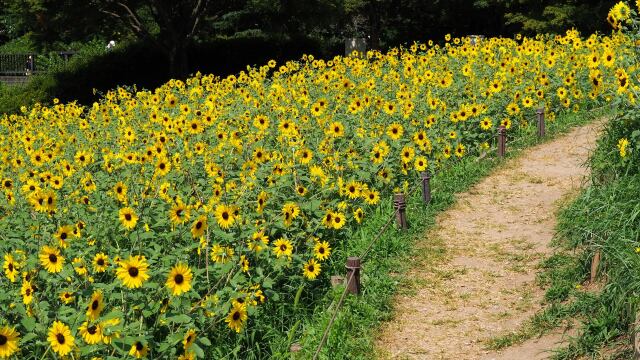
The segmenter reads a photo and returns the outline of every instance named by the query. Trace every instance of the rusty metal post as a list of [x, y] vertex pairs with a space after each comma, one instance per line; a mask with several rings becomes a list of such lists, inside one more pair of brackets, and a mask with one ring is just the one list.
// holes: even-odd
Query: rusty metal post
[[394, 194], [393, 202], [394, 208], [396, 212], [396, 219], [398, 227], [403, 230], [406, 230], [408, 227], [406, 216], [406, 205], [405, 194], [401, 193]]
[[536, 110], [537, 118], [538, 133], [538, 137], [541, 138], [545, 136], [545, 109], [544, 107]]
[[430, 181], [431, 175], [429, 171], [428, 170], [426, 171], [421, 173], [422, 188], [423, 192], [422, 192], [424, 204], [429, 204], [431, 200], [431, 196]]
[[347, 259], [346, 266], [347, 272], [346, 276], [347, 282], [346, 286], [347, 288], [347, 292], [355, 295], [359, 295], [361, 287], [360, 280], [361, 259], [358, 257], [350, 257]]
[[506, 129], [503, 125], [498, 128], [498, 150], [497, 148], [498, 157], [502, 158], [505, 156], [506, 150]]

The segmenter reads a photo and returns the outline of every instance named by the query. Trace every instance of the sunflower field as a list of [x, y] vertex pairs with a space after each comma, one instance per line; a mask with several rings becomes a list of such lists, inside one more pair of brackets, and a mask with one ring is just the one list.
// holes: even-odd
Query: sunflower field
[[[106, 93], [101, 100], [87, 107], [72, 103], [34, 106], [0, 119], [1, 172], [0, 229], [3, 273], [0, 283], [0, 358], [87, 358], [91, 359], [148, 358], [202, 358], [248, 334], [254, 322], [278, 317], [283, 293], [293, 293], [304, 283], [314, 283], [318, 292], [329, 289], [330, 263], [343, 261], [332, 257], [381, 201], [389, 201], [393, 192], [408, 192], [423, 171], [436, 171], [450, 162], [492, 151], [498, 126], [505, 126], [514, 137], [534, 134], [535, 109], [545, 106], [550, 122], [559, 114], [609, 103], [636, 104], [638, 88], [633, 63], [633, 40], [622, 32], [583, 38], [574, 30], [565, 35], [487, 39], [477, 42], [469, 38], [447, 38], [441, 43], [417, 43], [407, 47], [321, 61], [310, 55], [278, 66], [274, 61], [223, 79], [199, 73], [185, 81], [173, 80], [152, 91], [122, 88]], [[613, 9], [609, 20], [616, 25], [627, 20], [634, 11], [620, 5]]]

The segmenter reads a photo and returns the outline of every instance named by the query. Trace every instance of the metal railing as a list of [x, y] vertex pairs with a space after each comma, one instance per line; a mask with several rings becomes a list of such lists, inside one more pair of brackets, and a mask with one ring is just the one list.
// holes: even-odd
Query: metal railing
[[[46, 72], [46, 58], [43, 64], [42, 58], [35, 53], [27, 53], [5, 54], [0, 54], [0, 76], [25, 76], [41, 72]], [[76, 53], [71, 51], [55, 52], [65, 63]]]

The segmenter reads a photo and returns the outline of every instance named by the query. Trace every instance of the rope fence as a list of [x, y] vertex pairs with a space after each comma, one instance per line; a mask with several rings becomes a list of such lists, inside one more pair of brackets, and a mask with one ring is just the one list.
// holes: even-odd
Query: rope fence
[[[341, 309], [348, 294], [359, 295], [361, 287], [360, 280], [360, 272], [361, 266], [375, 245], [382, 237], [394, 221], [395, 218], [398, 230], [407, 230], [406, 199], [422, 188], [422, 201], [428, 206], [431, 201], [431, 189], [430, 180], [435, 174], [426, 171], [421, 173], [419, 181], [413, 186], [407, 194], [401, 193], [394, 194], [393, 199], [393, 206], [394, 210], [377, 233], [372, 239], [359, 257], [348, 257], [346, 264], [346, 268], [347, 272], [343, 290], [330, 318], [324, 330], [323, 334], [314, 354], [313, 360], [317, 360], [329, 336], [332, 327]], [[546, 134], [545, 113], [550, 112], [556, 112], [564, 107], [557, 107], [552, 109], [538, 108], [535, 112], [531, 119], [537, 123], [537, 138], [544, 138]], [[497, 134], [497, 146], [496, 157], [500, 159], [504, 158], [506, 154], [507, 136], [507, 129], [503, 126], [499, 126]], [[603, 109], [612, 105], [607, 105], [587, 111], [590, 113]], [[523, 140], [524, 137], [508, 142], [512, 144]], [[441, 172], [447, 169], [440, 169]]]

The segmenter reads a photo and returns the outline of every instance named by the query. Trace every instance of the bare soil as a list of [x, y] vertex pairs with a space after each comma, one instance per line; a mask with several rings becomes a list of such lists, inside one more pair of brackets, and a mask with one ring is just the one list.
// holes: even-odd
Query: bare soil
[[[527, 150], [524, 155], [506, 162], [497, 170], [467, 192], [459, 195], [455, 205], [438, 217], [436, 226], [420, 241], [407, 282], [395, 302], [394, 319], [384, 325], [376, 342], [376, 354], [379, 358], [404, 359], [547, 359], [550, 353], [566, 336], [562, 330], [498, 351], [487, 350], [487, 341], [516, 331], [541, 308], [544, 291], [534, 282], [539, 262], [551, 252], [550, 246], [556, 223], [556, 212], [560, 206], [577, 193], [583, 184], [588, 171], [584, 165], [595, 143], [600, 122], [575, 129], [562, 137]], [[424, 260], [430, 252], [444, 250], [445, 256], [436, 261]]]

